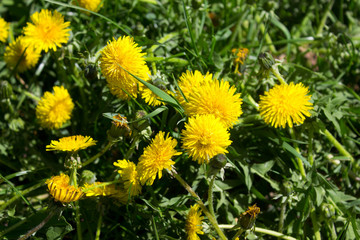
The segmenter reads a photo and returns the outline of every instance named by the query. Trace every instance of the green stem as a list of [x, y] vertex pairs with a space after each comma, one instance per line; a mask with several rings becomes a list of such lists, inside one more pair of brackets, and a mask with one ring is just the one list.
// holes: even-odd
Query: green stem
[[80, 214], [80, 209], [78, 201], [76, 201], [75, 204], [75, 212], [76, 216], [75, 217], [77, 228], [77, 232], [78, 240], [82, 240], [82, 231], [81, 227]]
[[98, 220], [96, 233], [95, 240], [100, 240], [101, 227], [102, 223], [102, 206], [100, 206], [99, 214], [99, 218]]
[[106, 148], [104, 148], [98, 153], [86, 161], [82, 164], [82, 167], [84, 167], [91, 163], [101, 156], [107, 151], [109, 150], [109, 149], [113, 144], [110, 140], [105, 147]]
[[[305, 179], [306, 177], [305, 169], [302, 161], [299, 157], [296, 157], [298, 165], [299, 170], [303, 178]], [[289, 128], [290, 134], [293, 140], [296, 140], [295, 134], [293, 128]], [[300, 154], [300, 151], [298, 146], [296, 142], [294, 142], [294, 147], [296, 151]]]
[[24, 90], [22, 90], [22, 93], [26, 94], [24, 95], [32, 99], [37, 102], [40, 101], [40, 98], [36, 96], [32, 93], [28, 91]]
[[259, 104], [255, 101], [251, 95], [246, 95], [247, 98], [252, 106], [257, 110], [259, 110]]
[[277, 67], [278, 66], [273, 65], [270, 69], [271, 71], [274, 75], [280, 82], [282, 84], [287, 84], [285, 80], [280, 73]]
[[338, 239], [337, 238], [337, 236], [335, 226], [333, 221], [329, 222], [328, 221], [328, 226], [330, 230], [331, 235], [331, 239], [334, 240]]
[[[156, 63], [155, 61], [152, 61], [151, 64], [153, 71], [153, 75], [156, 75], [157, 72]], [[153, 58], [154, 57], [154, 53], [150, 51], [148, 52], [149, 56], [149, 57]]]
[[213, 205], [213, 191], [216, 175], [212, 175], [211, 178], [208, 191], [208, 200], [209, 210], [212, 215], [216, 221], [216, 218]]
[[313, 149], [313, 139], [314, 133], [313, 128], [310, 128], [309, 132], [308, 143], [308, 160], [311, 166], [312, 166], [314, 162]]
[[[272, 236], [277, 237], [281, 239], [290, 240], [296, 240], [296, 238], [291, 237], [275, 231], [262, 228], [256, 227], [254, 229], [255, 232], [261, 233]], [[225, 229], [230, 229], [234, 227], [236, 225], [222, 224], [218, 227]]]
[[350, 160], [353, 164], [354, 160], [354, 159], [350, 153], [342, 146], [330, 132], [326, 129], [324, 130], [322, 130], [322, 132], [328, 139], [338, 150], [343, 156], [349, 157]]
[[281, 234], [283, 231], [284, 222], [285, 218], [286, 208], [288, 201], [289, 198], [288, 197], [284, 197], [286, 198], [284, 202], [281, 205], [281, 211], [280, 213], [279, 224], [278, 230]]
[[194, 197], [197, 203], [201, 208], [204, 213], [207, 217], [210, 222], [215, 229], [219, 236], [222, 240], [227, 240], [227, 238], [219, 227], [216, 221], [212, 215], [205, 206], [201, 199], [187, 183], [187, 182], [178, 175], [175, 170], [171, 170], [171, 173], [169, 170], [169, 174], [175, 177], [179, 182], [190, 194], [190, 195]]
[[334, 3], [334, 0], [332, 0], [327, 6], [327, 7], [320, 22], [316, 35], [316, 36], [320, 36], [321, 35], [326, 22], [327, 18], [332, 7]]
[[316, 240], [321, 240], [320, 227], [319, 229], [318, 221], [316, 215], [315, 209], [312, 209], [311, 214], [310, 212], [310, 216], [313, 226], [314, 233], [315, 239]]

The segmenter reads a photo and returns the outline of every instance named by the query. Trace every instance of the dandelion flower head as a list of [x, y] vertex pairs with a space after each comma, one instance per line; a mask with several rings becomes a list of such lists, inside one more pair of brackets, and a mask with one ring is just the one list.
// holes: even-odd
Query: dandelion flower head
[[45, 128], [52, 129], [57, 129], [61, 127], [66, 121], [70, 120], [72, 111], [74, 107], [74, 104], [67, 90], [62, 86], [59, 87], [54, 85], [53, 89], [54, 93], [53, 94], [49, 92], [45, 92], [43, 97], [40, 100], [36, 108], [36, 116], [39, 121], [40, 125]]
[[138, 170], [140, 178], [141, 183], [143, 184], [147, 182], [147, 184], [152, 185], [157, 175], [158, 175], [159, 180], [162, 176], [162, 170], [165, 169], [171, 170], [172, 166], [176, 163], [170, 159], [174, 156], [180, 155], [181, 153], [176, 151], [175, 148], [178, 142], [167, 134], [166, 137], [164, 132], [160, 131], [155, 137], [152, 141], [149, 146], [144, 149], [144, 153], [140, 156], [138, 166]]
[[67, 203], [79, 200], [82, 197], [83, 193], [81, 189], [82, 188], [75, 188], [75, 186], [70, 185], [70, 180], [69, 176], [62, 173], [63, 174], [57, 175], [59, 176], [54, 176], [46, 181], [45, 183], [47, 184], [49, 192], [53, 196], [56, 201], [59, 201], [63, 203]]
[[[102, 4], [102, 0], [74, 0], [75, 3], [79, 5], [79, 6], [94, 12], [96, 12], [101, 8]], [[85, 13], [89, 14], [88, 12]]]
[[198, 115], [194, 117], [190, 117], [187, 124], [185, 122], [185, 128], [182, 132], [182, 146], [194, 160], [201, 164], [205, 162], [209, 163], [210, 159], [219, 154], [224, 154], [228, 152], [226, 148], [231, 144], [230, 135], [226, 128], [219, 119], [214, 116], [215, 115], [209, 114], [211, 115]]
[[201, 209], [198, 208], [201, 207], [197, 204], [191, 206], [190, 210], [187, 216], [185, 228], [187, 235], [187, 240], [200, 240], [198, 234], [204, 234], [203, 230], [202, 232], [203, 227], [202, 226], [202, 222], [204, 218], [205, 217], [201, 216]]
[[60, 151], [75, 152], [82, 149], [86, 149], [86, 148], [97, 144], [95, 140], [88, 136], [76, 135], [74, 136], [64, 137], [59, 139], [58, 141], [54, 140], [51, 141], [50, 145], [46, 145], [46, 151], [53, 151], [57, 150]]
[[13, 69], [17, 66], [16, 71], [21, 72], [23, 72], [35, 66], [37, 63], [40, 57], [40, 51], [39, 51], [32, 46], [29, 46], [29, 45], [25, 40], [23, 36], [17, 38], [14, 42], [10, 43], [6, 48], [4, 55], [4, 59], [6, 63], [9, 67]]
[[[208, 73], [205, 74], [205, 76], [201, 74], [202, 73], [196, 70], [194, 72], [190, 71], [186, 71], [186, 73], [183, 73], [179, 79], [178, 83], [179, 87], [184, 95], [187, 100], [192, 92], [203, 84], [210, 82], [212, 82], [212, 74]], [[181, 105], [184, 106], [186, 102], [184, 98], [178, 90], [175, 95], [177, 100], [178, 100]]]
[[234, 74], [238, 73], [242, 74], [239, 71], [239, 66], [240, 64], [243, 65], [245, 61], [247, 55], [249, 51], [247, 48], [237, 48], [239, 49], [234, 48], [233, 50], [232, 48], [232, 52], [235, 56], [234, 60], [235, 68]]
[[69, 34], [70, 29], [68, 28], [71, 22], [64, 22], [64, 16], [55, 10], [52, 12], [46, 9], [42, 9], [40, 13], [36, 12], [30, 17], [32, 22], [33, 23], [27, 23], [27, 25], [24, 29], [24, 33], [26, 37], [26, 41], [34, 46], [38, 49], [43, 50], [47, 53], [49, 49], [56, 51], [57, 47], [61, 47], [61, 44], [67, 43], [69, 39], [70, 33]]
[[194, 88], [192, 93], [188, 97], [188, 101], [185, 105], [185, 111], [188, 116], [203, 115], [208, 114], [212, 114], [219, 118], [223, 124], [227, 127], [231, 127], [235, 124], [242, 113], [242, 107], [241, 109], [242, 100], [239, 93], [236, 93], [236, 88], [232, 86], [230, 88], [229, 82], [217, 80], [216, 79], [212, 81], [204, 83], [196, 88]]
[[[117, 39], [113, 39], [113, 41], [109, 41], [106, 47], [101, 52], [100, 64], [101, 70], [107, 81], [111, 93], [124, 101], [130, 98], [127, 93], [133, 97], [137, 98], [138, 88], [138, 81], [128, 73], [129, 72], [145, 81], [149, 80], [150, 71], [143, 57], [146, 54], [142, 52], [141, 48], [137, 46], [132, 37], [124, 36]], [[125, 68], [128, 72], [126, 73]]]
[[158, 106], [164, 104], [164, 102], [160, 101], [158, 96], [151, 90], [149, 88], [142, 84], [140, 87], [141, 96], [148, 105], [153, 106]]
[[139, 179], [138, 173], [136, 167], [134, 163], [124, 159], [125, 160], [118, 160], [117, 162], [113, 163], [113, 165], [119, 167], [118, 173], [119, 173], [121, 177], [124, 182], [124, 187], [128, 192], [130, 189], [130, 196], [136, 196], [140, 194], [141, 192], [141, 185]]
[[4, 19], [0, 17], [0, 42], [6, 42], [6, 41], [8, 37], [9, 31], [9, 23], [7, 23]]
[[87, 197], [98, 196], [111, 196], [117, 193], [117, 191], [114, 184], [106, 185], [102, 185], [105, 183], [103, 182], [95, 182], [92, 184], [85, 183], [82, 188], [82, 190], [85, 194]]
[[301, 83], [295, 84], [292, 82], [288, 85], [286, 84], [276, 85], [262, 96], [260, 96], [260, 100], [259, 105], [260, 114], [263, 118], [266, 124], [268, 124], [276, 128], [280, 127], [285, 128], [287, 124], [291, 129], [293, 126], [293, 124], [301, 124], [304, 122], [306, 115], [308, 118], [311, 114], [309, 110], [313, 109], [313, 105], [310, 101], [312, 95], [308, 95], [309, 89]]

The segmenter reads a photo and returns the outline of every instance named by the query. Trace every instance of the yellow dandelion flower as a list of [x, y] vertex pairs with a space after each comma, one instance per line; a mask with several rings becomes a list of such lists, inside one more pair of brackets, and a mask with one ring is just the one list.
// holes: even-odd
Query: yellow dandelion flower
[[160, 101], [158, 96], [152, 91], [149, 88], [142, 84], [140, 87], [141, 96], [145, 101], [148, 105], [152, 106], [156, 106], [164, 104], [164, 102]]
[[47, 184], [49, 192], [53, 196], [56, 201], [59, 201], [63, 203], [67, 203], [79, 200], [82, 197], [83, 193], [81, 189], [82, 188], [75, 188], [74, 186], [70, 185], [69, 186], [70, 180], [69, 176], [62, 173], [62, 174], [58, 176], [54, 176], [46, 181], [45, 183]]
[[136, 167], [134, 163], [124, 159], [125, 160], [118, 160], [117, 162], [113, 163], [113, 165], [119, 167], [118, 173], [119, 173], [124, 183], [125, 190], [130, 191], [130, 196], [136, 196], [140, 194], [141, 192], [141, 187], [138, 174]]
[[226, 128], [219, 119], [214, 116], [215, 115], [209, 114], [211, 115], [198, 115], [194, 117], [190, 117], [187, 124], [185, 122], [185, 128], [182, 132], [182, 146], [189, 154], [192, 158], [200, 164], [205, 163], [203, 162], [209, 163], [210, 159], [219, 154], [223, 154], [229, 152], [225, 149], [231, 144], [230, 135]]
[[[193, 93], [194, 89], [196, 89], [202, 85], [209, 82], [212, 82], [212, 74], [208, 73], [206, 73], [204, 77], [199, 71], [195, 70], [195, 72], [187, 71], [184, 73], [182, 75], [179, 79], [178, 83], [179, 87], [187, 100], [192, 92]], [[177, 91], [175, 95], [176, 99], [178, 100], [180, 104], [184, 106], [186, 102], [185, 100], [179, 91]]]
[[67, 90], [62, 86], [59, 87], [54, 85], [53, 89], [54, 93], [46, 92], [39, 102], [36, 108], [36, 116], [39, 121], [41, 126], [45, 128], [52, 129], [57, 129], [61, 127], [66, 121], [70, 120], [71, 115], [74, 105], [70, 96]]
[[37, 63], [40, 57], [40, 51], [36, 50], [34, 47], [30, 46], [25, 42], [24, 37], [18, 37], [15, 41], [9, 44], [6, 48], [4, 55], [4, 59], [6, 63], [9, 67], [13, 69], [17, 66], [16, 71], [21, 72], [23, 72], [35, 66]]
[[64, 18], [63, 15], [56, 11], [52, 12], [46, 9], [42, 9], [40, 13], [36, 12], [30, 16], [32, 23], [27, 23], [27, 25], [24, 29], [24, 33], [26, 37], [26, 41], [33, 45], [38, 49], [43, 50], [47, 53], [50, 48], [56, 51], [57, 47], [61, 47], [61, 44], [68, 42], [70, 34], [69, 31], [71, 30], [68, 28], [71, 22], [64, 22]]
[[227, 127], [231, 127], [235, 124], [242, 113], [241, 104], [242, 104], [242, 100], [239, 93], [234, 93], [236, 92], [236, 88], [232, 86], [230, 87], [229, 83], [225, 81], [221, 81], [214, 79], [216, 80], [206, 83], [204, 83], [200, 86], [194, 89], [192, 93], [188, 97], [188, 101], [185, 105], [185, 110], [186, 114], [190, 116], [212, 114], [221, 120], [222, 123]]
[[234, 74], [238, 73], [242, 74], [238, 71], [240, 63], [242, 65], [243, 65], [247, 55], [249, 51], [247, 48], [241, 48], [237, 49], [236, 48], [232, 49], [232, 52], [235, 56], [234, 62], [235, 66], [235, 69]]
[[[96, 12], [102, 7], [102, 0], [74, 0], [74, 3], [83, 8], [87, 9], [91, 11]], [[85, 13], [89, 14], [88, 12]]]
[[201, 211], [200, 207], [198, 204], [194, 204], [196, 205], [191, 206], [190, 210], [187, 216], [185, 228], [187, 235], [187, 240], [200, 240], [199, 236], [197, 235], [199, 234], [203, 235], [205, 233], [201, 230], [203, 229], [202, 224], [204, 217], [200, 215], [202, 214]]
[[301, 83], [295, 85], [293, 82], [288, 85], [286, 84], [276, 85], [262, 96], [260, 96], [259, 108], [260, 114], [263, 118], [266, 123], [276, 128], [280, 126], [284, 128], [286, 127], [286, 123], [291, 129], [293, 126], [293, 124], [301, 124], [305, 121], [305, 116], [311, 116], [309, 110], [313, 109], [313, 105], [310, 101], [312, 95], [307, 95], [310, 90]]
[[101, 70], [107, 81], [111, 93], [119, 98], [123, 100], [128, 100], [129, 98], [128, 94], [136, 98], [138, 90], [138, 81], [128, 73], [124, 69], [145, 81], [148, 81], [150, 72], [143, 57], [146, 54], [141, 52], [141, 48], [137, 46], [132, 37], [124, 36], [117, 39], [118, 40], [109, 41], [106, 47], [101, 52], [100, 64]]
[[90, 136], [75, 135], [75, 136], [64, 137], [59, 139], [58, 141], [54, 140], [51, 141], [50, 145], [46, 145], [46, 151], [54, 151], [56, 150], [61, 151], [74, 152], [83, 149], [85, 149], [90, 146], [96, 145], [97, 141], [93, 140]]
[[8, 37], [9, 31], [9, 23], [7, 23], [4, 19], [0, 17], [0, 42], [6, 42]]
[[159, 180], [162, 176], [162, 170], [165, 169], [171, 170], [172, 166], [176, 163], [170, 159], [174, 156], [180, 155], [181, 153], [176, 151], [175, 148], [178, 142], [167, 134], [166, 137], [164, 132], [160, 131], [154, 138], [149, 146], [145, 148], [144, 153], [140, 156], [138, 166], [137, 165], [141, 183], [144, 184], [146, 181], [148, 185], [152, 185], [158, 173]]
[[85, 183], [83, 187], [82, 186], [82, 191], [84, 192], [87, 197], [98, 196], [111, 196], [116, 194], [117, 192], [117, 191], [114, 184], [106, 185], [101, 185], [105, 183], [103, 182], [96, 182], [92, 184]]

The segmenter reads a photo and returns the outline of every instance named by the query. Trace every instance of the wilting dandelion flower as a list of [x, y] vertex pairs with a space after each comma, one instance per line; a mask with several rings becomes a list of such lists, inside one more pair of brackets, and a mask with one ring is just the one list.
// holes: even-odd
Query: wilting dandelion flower
[[14, 42], [10, 43], [6, 48], [4, 55], [4, 59], [6, 63], [9, 67], [13, 69], [17, 66], [16, 70], [19, 72], [23, 72], [35, 66], [37, 63], [40, 57], [40, 51], [39, 51], [32, 46], [28, 45], [22, 36], [17, 38]]
[[124, 186], [125, 190], [130, 191], [130, 196], [136, 196], [140, 194], [141, 192], [141, 187], [140, 183], [137, 169], [135, 164], [134, 163], [124, 159], [125, 160], [118, 160], [117, 162], [113, 163], [113, 165], [119, 167], [118, 173], [120, 174], [121, 178], [124, 182]]
[[101, 185], [105, 183], [103, 182], [96, 182], [92, 184], [85, 183], [82, 188], [82, 190], [85, 194], [87, 197], [98, 196], [111, 196], [116, 194], [117, 192], [117, 191], [114, 184], [106, 185]]
[[64, 18], [63, 15], [56, 11], [52, 12], [46, 9], [42, 9], [40, 13], [36, 12], [30, 17], [32, 22], [33, 23], [27, 23], [27, 25], [24, 29], [24, 33], [26, 37], [26, 41], [38, 49], [43, 50], [47, 53], [50, 48], [56, 51], [57, 47], [61, 47], [61, 44], [68, 42], [70, 34], [69, 31], [71, 30], [68, 28], [71, 22], [64, 22]]
[[188, 97], [188, 101], [185, 105], [185, 111], [187, 115], [192, 116], [199, 115], [212, 114], [219, 119], [227, 127], [231, 127], [235, 124], [242, 113], [242, 107], [241, 109], [242, 100], [239, 93], [235, 93], [237, 88], [230, 86], [228, 82], [224, 81], [215, 80], [204, 83], [197, 87], [193, 89], [193, 91]]
[[54, 93], [46, 92], [39, 102], [36, 108], [36, 116], [39, 121], [41, 126], [45, 128], [53, 129], [57, 129], [61, 127], [64, 123], [70, 119], [72, 111], [74, 107], [72, 100], [67, 90], [62, 86], [59, 87], [54, 85], [53, 89]]
[[[96, 12], [101, 8], [102, 4], [102, 0], [74, 0], [73, 2], [83, 8], [87, 9], [91, 11]], [[87, 14], [89, 13], [87, 12], [86, 12]]]
[[228, 152], [226, 149], [231, 143], [233, 141], [229, 140], [230, 135], [226, 128], [219, 119], [212, 115], [197, 115], [197, 116], [189, 118], [188, 123], [185, 124], [185, 128], [182, 132], [182, 146], [189, 154], [192, 158], [200, 164], [205, 163], [203, 162], [209, 163], [210, 159], [215, 156], [219, 154], [223, 154]]
[[77, 188], [74, 186], [70, 185], [70, 180], [69, 176], [62, 173], [62, 174], [58, 176], [54, 176], [46, 181], [45, 183], [47, 184], [49, 192], [53, 196], [56, 201], [59, 201], [63, 203], [67, 203], [79, 200], [82, 197], [83, 193], [81, 189], [82, 188]]
[[8, 37], [9, 31], [9, 23], [7, 23], [4, 19], [0, 17], [0, 42], [6, 42], [6, 41]]
[[291, 129], [293, 126], [293, 124], [301, 124], [305, 121], [305, 116], [311, 116], [309, 110], [313, 109], [313, 105], [310, 101], [312, 95], [307, 95], [310, 90], [301, 83], [295, 84], [291, 82], [288, 86], [287, 84], [276, 85], [262, 96], [260, 96], [260, 100], [259, 105], [260, 114], [263, 118], [266, 123], [276, 128], [280, 126], [281, 127], [285, 128], [287, 124]]
[[197, 204], [196, 204], [192, 206], [191, 206], [190, 210], [187, 216], [185, 228], [186, 229], [187, 237], [188, 240], [200, 240], [198, 234], [204, 234], [203, 230], [202, 232], [203, 227], [202, 226], [202, 222], [204, 218], [205, 217], [201, 216], [201, 209], [198, 209], [201, 207]]
[[235, 66], [235, 69], [234, 74], [239, 73], [241, 74], [238, 69], [240, 64], [243, 65], [247, 55], [249, 51], [247, 48], [241, 48], [237, 49], [236, 48], [232, 49], [232, 52], [235, 56], [234, 62]]
[[[186, 71], [186, 73], [183, 73], [179, 79], [178, 85], [186, 99], [188, 99], [191, 93], [196, 89], [202, 85], [209, 82], [212, 82], [212, 74], [208, 73], [205, 74], [205, 76], [201, 74], [202, 73], [196, 70], [194, 71], [196, 72]], [[176, 98], [182, 106], [184, 106], [186, 102], [184, 98], [178, 90], [175, 95]]]
[[61, 151], [74, 152], [83, 149], [85, 149], [90, 146], [96, 145], [96, 141], [94, 140], [90, 137], [88, 136], [76, 135], [74, 136], [64, 137], [59, 139], [58, 141], [54, 140], [51, 141], [50, 145], [46, 145], [46, 151], [54, 151], [56, 150]]
[[121, 99], [125, 100], [129, 99], [129, 95], [136, 98], [138, 91], [138, 81], [127, 72], [129, 72], [145, 81], [149, 80], [150, 72], [143, 57], [145, 55], [130, 36], [124, 36], [117, 39], [113, 39], [113, 41], [109, 41], [106, 47], [101, 52], [100, 64], [101, 70], [107, 81], [111, 93]]
[[138, 175], [139, 173], [141, 183], [144, 184], [146, 181], [148, 185], [152, 185], [157, 175], [158, 175], [159, 180], [162, 176], [162, 170], [165, 169], [171, 170], [172, 166], [176, 163], [172, 159], [173, 155], [174, 156], [180, 155], [182, 153], [176, 151], [175, 148], [178, 142], [167, 134], [166, 137], [164, 132], [160, 131], [155, 137], [152, 141], [150, 145], [144, 149], [144, 153], [140, 156], [138, 166]]

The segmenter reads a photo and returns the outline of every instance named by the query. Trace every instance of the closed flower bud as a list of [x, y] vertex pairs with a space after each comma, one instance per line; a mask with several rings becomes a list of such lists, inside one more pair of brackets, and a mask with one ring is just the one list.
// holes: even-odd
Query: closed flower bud
[[127, 118], [122, 116], [119, 113], [118, 115], [114, 116], [114, 121], [112, 121], [112, 125], [109, 131], [108, 132], [108, 136], [109, 140], [115, 140], [119, 138], [120, 137], [126, 137], [130, 135], [131, 135], [131, 130], [127, 123], [128, 123]]
[[275, 61], [273, 57], [270, 53], [266, 52], [264, 53], [260, 53], [258, 57], [258, 60], [261, 66], [264, 70], [270, 70], [275, 63]]
[[224, 154], [220, 154], [211, 159], [209, 165], [210, 167], [208, 172], [208, 176], [216, 175], [222, 168], [224, 168], [227, 162], [227, 159], [225, 155]]
[[0, 98], [1, 100], [5, 99], [9, 99], [12, 95], [13, 94], [12, 87], [7, 81], [1, 81], [0, 84], [0, 89], [1, 87], [0, 94], [1, 94]]

